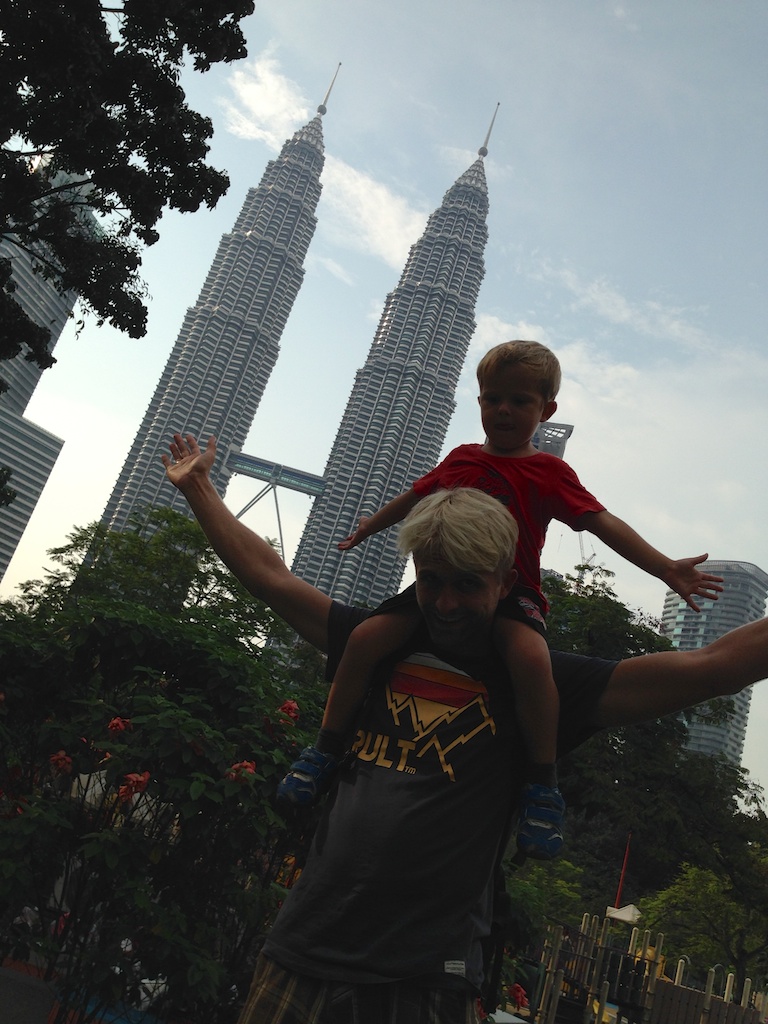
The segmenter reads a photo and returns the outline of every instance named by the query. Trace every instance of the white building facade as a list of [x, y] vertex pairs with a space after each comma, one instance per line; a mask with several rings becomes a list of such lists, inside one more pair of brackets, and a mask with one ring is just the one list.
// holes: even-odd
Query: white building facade
[[[675, 592], [667, 591], [662, 617], [662, 628], [677, 649], [684, 651], [701, 648], [735, 628], [764, 617], [768, 585], [768, 573], [751, 563], [725, 560], [709, 560], [701, 564], [702, 570], [724, 578], [724, 590], [717, 601], [702, 601], [700, 613], [693, 612]], [[690, 723], [688, 746], [692, 750], [710, 755], [722, 755], [736, 765], [741, 764], [751, 699], [751, 687], [732, 697], [733, 709], [726, 722], [711, 722], [695, 719]]]

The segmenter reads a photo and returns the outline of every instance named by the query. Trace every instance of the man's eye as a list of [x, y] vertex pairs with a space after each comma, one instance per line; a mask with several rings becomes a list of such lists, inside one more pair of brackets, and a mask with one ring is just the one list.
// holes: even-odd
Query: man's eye
[[470, 579], [461, 580], [458, 584], [459, 589], [465, 592], [470, 592], [474, 591], [478, 589], [479, 581], [470, 578]]

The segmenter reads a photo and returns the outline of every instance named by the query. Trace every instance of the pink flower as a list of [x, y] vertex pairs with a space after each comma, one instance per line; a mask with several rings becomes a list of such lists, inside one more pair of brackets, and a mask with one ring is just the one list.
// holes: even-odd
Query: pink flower
[[126, 718], [118, 717], [113, 717], [108, 724], [108, 730], [112, 732], [120, 732], [130, 730], [132, 727], [131, 720]]
[[56, 753], [51, 755], [49, 760], [55, 771], [59, 774], [71, 774], [72, 770], [72, 758], [62, 749]]
[[225, 777], [230, 780], [245, 781], [248, 775], [253, 775], [256, 771], [256, 765], [254, 761], [242, 761], [232, 765], [226, 773]]
[[286, 699], [278, 710], [278, 713], [285, 715], [294, 722], [298, 720], [299, 716], [299, 707], [296, 701], [291, 699]]
[[149, 770], [142, 773], [129, 773], [124, 776], [126, 781], [123, 785], [119, 787], [118, 794], [120, 801], [124, 803], [129, 801], [133, 796], [142, 792], [146, 789], [150, 776]]

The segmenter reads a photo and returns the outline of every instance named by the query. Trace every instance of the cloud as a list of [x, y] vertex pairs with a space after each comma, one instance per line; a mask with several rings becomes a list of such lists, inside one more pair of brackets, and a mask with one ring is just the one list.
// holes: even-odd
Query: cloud
[[310, 108], [298, 85], [281, 73], [279, 61], [274, 57], [272, 48], [267, 48], [252, 61], [233, 72], [227, 79], [235, 98], [219, 100], [224, 116], [224, 128], [238, 138], [264, 142], [272, 149], [279, 150], [286, 138], [310, 118]]
[[314, 256], [310, 253], [307, 259], [307, 265], [316, 265], [323, 268], [343, 283], [349, 286], [353, 286], [355, 282], [354, 278], [335, 260], [328, 257]]
[[[411, 206], [407, 200], [382, 182], [327, 153], [322, 179], [323, 183], [324, 226], [335, 243], [350, 249], [374, 255], [398, 270], [402, 268], [410, 247], [423, 232], [427, 215]], [[243, 68], [235, 71], [227, 78], [234, 98], [219, 101], [224, 113], [226, 130], [240, 138], [262, 141], [275, 150], [310, 117], [309, 105], [295, 82], [284, 75], [272, 48], [267, 48]], [[325, 267], [347, 284], [352, 281], [338, 263], [325, 263]]]
[[337, 244], [377, 256], [396, 269], [402, 269], [410, 247], [422, 234], [427, 218], [426, 214], [413, 208], [403, 196], [397, 194], [385, 184], [333, 157], [328, 155], [323, 176], [323, 200], [328, 231]]
[[691, 352], [716, 352], [716, 345], [712, 338], [700, 327], [693, 323], [684, 309], [666, 306], [653, 300], [631, 301], [624, 296], [603, 277], [591, 280], [584, 280], [572, 269], [565, 267], [556, 268], [546, 260], [541, 260], [532, 274], [534, 278], [551, 281], [558, 284], [575, 297], [572, 309], [586, 311], [611, 324], [627, 327], [637, 333], [664, 343], [673, 342]]

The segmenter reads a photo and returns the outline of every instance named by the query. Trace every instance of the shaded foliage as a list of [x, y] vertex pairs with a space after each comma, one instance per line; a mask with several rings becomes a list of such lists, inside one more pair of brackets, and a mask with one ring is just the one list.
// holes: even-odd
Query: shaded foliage
[[[165, 207], [185, 212], [213, 206], [228, 188], [228, 176], [206, 164], [212, 122], [188, 107], [180, 81], [181, 69], [190, 63], [200, 73], [247, 55], [240, 22], [255, 9], [252, 0], [217, 0], [193, 5], [183, 0], [126, 0], [111, 7], [92, 0], [45, 5], [5, 0], [0, 3], [0, 235], [60, 291], [79, 293], [86, 309], [136, 338], [146, 333], [144, 287], [139, 276], [141, 246], [157, 241], [157, 223]], [[50, 366], [49, 330], [34, 323], [17, 303], [10, 277], [12, 258], [0, 260], [0, 359], [23, 353], [42, 367]], [[88, 213], [96, 213], [100, 224], [95, 230]]]
[[12, 473], [10, 469], [6, 467], [0, 467], [0, 507], [6, 506], [12, 503], [16, 496], [15, 490], [9, 485]]
[[[706, 868], [727, 879], [740, 877], [746, 886], [756, 867], [744, 853], [756, 839], [763, 843], [765, 820], [759, 787], [750, 782], [746, 773], [723, 759], [706, 757], [688, 750], [686, 716], [678, 715], [599, 733], [560, 762], [560, 785], [568, 806], [566, 841], [567, 875], [578, 888], [582, 911], [601, 916], [616, 898], [630, 834], [629, 854], [620, 903], [625, 906], [672, 884], [686, 862]], [[633, 612], [618, 601], [609, 584], [612, 574], [601, 568], [580, 565], [575, 576], [543, 581], [552, 607], [547, 628], [551, 648], [610, 659], [619, 659], [672, 649], [653, 620]], [[546, 911], [564, 923], [578, 924], [578, 917], [570, 917], [575, 904], [571, 894], [560, 902], [560, 912]], [[550, 888], [561, 870], [557, 862], [545, 869], [551, 873]]]
[[[649, 927], [663, 929], [672, 956], [688, 955], [692, 973], [703, 984], [709, 968], [718, 963], [735, 975], [736, 999], [740, 998], [746, 977], [764, 985], [768, 963], [768, 861], [762, 847], [747, 847], [748, 870], [741, 878], [727, 877], [708, 868], [684, 864], [678, 876], [669, 887], [641, 902], [641, 908]], [[748, 892], [743, 891], [748, 878]]]
[[[111, 1006], [137, 1007], [149, 999], [156, 1019], [230, 1024], [245, 994], [258, 948], [312, 835], [314, 817], [287, 820], [274, 803], [275, 786], [307, 736], [300, 722], [299, 679], [285, 671], [287, 636], [272, 646], [261, 641], [274, 633], [270, 610], [250, 597], [240, 601], [235, 583], [202, 545], [197, 525], [167, 510], [153, 518], [156, 530], [101, 538], [110, 555], [79, 577], [76, 553], [88, 547], [98, 529], [79, 530], [57, 556], [61, 568], [44, 583], [29, 585], [20, 599], [0, 605], [0, 660], [4, 666], [0, 719], [0, 953], [33, 958], [57, 983], [61, 1004], [55, 1024], [77, 1008], [84, 1024]], [[177, 580], [191, 579], [190, 601], [178, 606]], [[179, 577], [164, 574], [187, 559]]]

